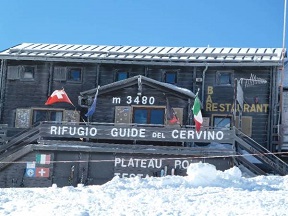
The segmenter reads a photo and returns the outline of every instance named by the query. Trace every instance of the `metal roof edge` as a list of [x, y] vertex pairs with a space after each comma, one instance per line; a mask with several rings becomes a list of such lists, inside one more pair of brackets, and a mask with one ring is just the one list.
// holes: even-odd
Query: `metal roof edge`
[[223, 62], [217, 61], [202, 61], [200, 60], [196, 62], [191, 60], [189, 61], [185, 60], [181, 61], [182, 60], [175, 61], [159, 59], [155, 60], [147, 59], [134, 59], [136, 60], [126, 59], [122, 60], [118, 58], [111, 59], [103, 59], [97, 58], [93, 59], [75, 58], [65, 58], [53, 57], [55, 58], [47, 57], [34, 57], [28, 56], [24, 57], [14, 56], [12, 57], [8, 55], [0, 55], [0, 59], [7, 60], [17, 60], [30, 61], [34, 61], [63, 62], [87, 63], [112, 64], [110, 63], [119, 64], [128, 64], [151, 65], [156, 65], [179, 66], [207, 66], [205, 65], [212, 66], [281, 66], [283, 62], [279, 60], [275, 61], [269, 60], [271, 61], [221, 61]]

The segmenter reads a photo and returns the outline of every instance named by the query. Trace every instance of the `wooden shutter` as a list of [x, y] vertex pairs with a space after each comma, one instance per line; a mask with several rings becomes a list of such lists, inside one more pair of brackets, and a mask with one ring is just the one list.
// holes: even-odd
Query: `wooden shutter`
[[10, 80], [15, 80], [20, 79], [20, 68], [17, 66], [8, 66], [7, 79]]
[[79, 111], [73, 110], [64, 110], [64, 112], [63, 121], [72, 122], [79, 122], [80, 120], [80, 115]]
[[242, 116], [242, 127], [240, 128], [238, 128], [239, 122], [239, 118], [237, 115], [236, 120], [236, 127], [239, 129], [245, 134], [250, 137], [251, 135], [252, 137], [252, 117], [250, 116]]
[[131, 123], [131, 107], [129, 106], [115, 106], [115, 123]]
[[31, 125], [32, 112], [31, 109], [16, 109], [15, 123], [15, 127], [18, 128], [29, 128]]
[[53, 79], [56, 81], [65, 81], [67, 78], [66, 67], [54, 67], [54, 72]]
[[208, 117], [203, 117], [203, 120], [202, 127], [209, 127], [210, 125], [210, 118]]

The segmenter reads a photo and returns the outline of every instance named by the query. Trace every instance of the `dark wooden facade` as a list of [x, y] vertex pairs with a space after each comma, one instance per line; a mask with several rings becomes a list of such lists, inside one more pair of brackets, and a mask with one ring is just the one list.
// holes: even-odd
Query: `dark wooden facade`
[[[3, 130], [2, 159], [3, 165], [0, 174], [2, 187], [18, 186], [25, 179], [25, 186], [48, 186], [54, 183], [60, 186], [80, 184], [100, 184], [108, 181], [116, 175], [123, 177], [131, 177], [135, 175], [148, 176], [160, 176], [165, 168], [167, 174], [185, 175], [188, 162], [209, 161], [223, 170], [241, 162], [235, 162], [234, 156], [244, 151], [261, 153], [282, 151], [279, 136], [280, 102], [278, 82], [283, 52], [279, 49], [237, 49], [197, 48], [186, 48], [184, 53], [180, 48], [166, 49], [143, 47], [129, 51], [123, 47], [91, 47], [58, 45], [30, 44], [22, 44], [0, 53], [1, 65], [0, 108], [0, 118]], [[29, 178], [25, 172], [25, 161], [35, 161], [35, 154], [48, 155], [53, 163], [43, 166], [49, 169], [49, 178]], [[158, 109], [164, 112], [162, 124], [135, 124], [136, 109]], [[191, 109], [193, 105], [196, 91], [202, 103], [203, 124], [200, 133], [196, 133]], [[44, 104], [53, 91], [64, 88], [74, 105], [66, 103], [58, 103], [48, 106]], [[167, 98], [179, 117], [179, 124], [170, 124], [166, 118], [167, 111], [166, 106]], [[235, 148], [221, 151], [204, 147], [210, 143], [229, 144]], [[98, 93], [96, 110], [92, 117], [86, 119], [85, 114], [92, 103], [98, 88]], [[260, 158], [268, 170], [274, 169], [274, 159]], [[28, 142], [13, 141], [22, 136], [28, 138]], [[123, 72], [128, 79], [118, 80], [118, 75]], [[286, 173], [286, 166], [278, 168], [281, 175]], [[236, 93], [236, 84], [241, 87], [243, 94]], [[81, 75], [75, 79], [70, 77], [75, 71]], [[242, 146], [242, 150], [237, 152], [235, 142]], [[20, 162], [10, 164], [4, 160]], [[251, 149], [245, 143], [253, 143]], [[170, 74], [173, 79], [171, 84], [169, 78]], [[30, 132], [35, 128], [35, 134]], [[150, 147], [156, 148], [151, 152]], [[49, 124], [42, 123], [49, 120]], [[78, 134], [79, 127], [83, 127]], [[208, 155], [216, 157], [204, 157]]]

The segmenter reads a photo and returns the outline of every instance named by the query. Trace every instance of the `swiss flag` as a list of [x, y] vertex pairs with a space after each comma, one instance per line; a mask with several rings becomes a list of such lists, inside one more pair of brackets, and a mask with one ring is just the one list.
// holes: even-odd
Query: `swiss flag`
[[40, 167], [36, 167], [36, 171], [35, 176], [38, 177], [49, 177], [49, 168]]
[[73, 104], [64, 90], [64, 89], [60, 90], [55, 90], [52, 94], [48, 99], [45, 104], [46, 105], [50, 105], [56, 103], [62, 102], [69, 103], [73, 105]]

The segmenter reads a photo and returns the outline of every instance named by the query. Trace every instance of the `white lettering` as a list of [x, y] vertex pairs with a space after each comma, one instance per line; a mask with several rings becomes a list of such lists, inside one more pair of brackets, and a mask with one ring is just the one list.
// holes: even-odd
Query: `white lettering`
[[182, 167], [185, 169], [187, 169], [189, 165], [190, 164], [188, 160], [184, 160], [183, 162], [182, 160]]
[[140, 159], [135, 159], [136, 163], [136, 167], [140, 166], [139, 165], [139, 163]]
[[153, 138], [165, 138], [164, 133], [160, 132], [153, 132], [152, 135]]
[[[77, 128], [73, 127], [74, 128], [70, 127], [69, 134], [71, 135], [75, 135], [76, 133], [76, 129]], [[72, 130], [73, 128], [73, 132]]]
[[55, 126], [51, 126], [50, 130], [50, 134], [53, 135], [57, 135], [57, 127]]
[[177, 130], [173, 130], [172, 133], [172, 137], [175, 139], [179, 138], [178, 137], [179, 131]]
[[84, 136], [85, 132], [84, 134], [84, 128], [83, 127], [79, 127], [77, 131], [77, 134], [81, 136]]
[[113, 128], [111, 131], [111, 136], [116, 137], [118, 136], [117, 129], [118, 128]]
[[141, 160], [141, 168], [147, 168], [146, 162], [148, 161], [146, 159], [142, 159], [144, 160]]
[[89, 132], [91, 136], [96, 136], [97, 134], [97, 129], [95, 128], [91, 128]]
[[176, 130], [176, 129], [171, 132], [172, 139], [185, 139], [192, 140], [190, 139], [203, 140], [213, 140], [217, 139], [218, 140], [222, 140], [224, 137], [224, 132], [222, 131], [203, 131], [203, 130], [196, 133], [194, 130]]
[[128, 163], [128, 167], [134, 167], [134, 162], [133, 158], [130, 158]]
[[161, 168], [162, 166], [162, 160], [152, 159], [144, 159], [130, 158], [128, 159], [115, 157], [114, 166], [116, 167], [118, 166], [123, 167], [144, 168]]
[[[159, 160], [155, 159], [155, 167], [159, 169], [160, 168], [162, 167], [162, 159]], [[159, 163], [158, 164], [158, 162], [159, 162]]]
[[219, 140], [222, 140], [224, 136], [224, 133], [222, 131], [218, 131], [216, 134], [216, 138]]
[[150, 175], [146, 174], [147, 175], [140, 173], [135, 174], [137, 173], [114, 173], [114, 176], [119, 176], [121, 178], [132, 178], [137, 176], [142, 178], [146, 177], [150, 177], [148, 176]]
[[187, 139], [194, 139], [194, 131], [193, 130], [189, 130], [187, 135]]
[[174, 168], [177, 169], [177, 168], [181, 168], [181, 161], [179, 160], [175, 160], [174, 164]]
[[67, 126], [63, 126], [62, 129], [62, 135], [66, 134], [68, 130], [68, 127]]
[[150, 161], [149, 159], [148, 168], [154, 168], [155, 167], [154, 164], [154, 159], [151, 159]]
[[124, 164], [125, 159], [122, 159], [121, 162], [121, 167], [126, 167], [128, 166]]
[[116, 168], [117, 164], [120, 164], [121, 160], [120, 158], [115, 158], [115, 163], [114, 165]]
[[143, 129], [131, 128], [115, 128], [111, 129], [111, 136], [116, 137], [130, 137], [137, 138], [135, 137], [145, 138], [146, 129], [142, 128]]
[[196, 133], [196, 137], [197, 139], [201, 139], [201, 136], [203, 131], [198, 131], [200, 132]]
[[215, 132], [213, 131], [208, 131], [208, 135], [207, 139], [210, 140], [210, 139], [214, 140], [215, 138]]
[[180, 133], [180, 139], [185, 139], [186, 137], [186, 131], [185, 130], [181, 130]]
[[72, 136], [76, 135], [81, 136], [96, 136], [97, 134], [97, 129], [94, 127], [77, 127], [59, 126], [51, 126], [50, 129], [50, 134], [53, 135], [68, 135]]

